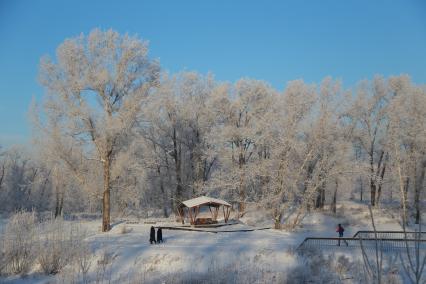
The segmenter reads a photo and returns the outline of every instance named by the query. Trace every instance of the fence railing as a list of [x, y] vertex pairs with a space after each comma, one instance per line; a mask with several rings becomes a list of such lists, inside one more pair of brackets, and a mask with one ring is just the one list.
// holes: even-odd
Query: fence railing
[[309, 249], [310, 248], [324, 249], [337, 248], [361, 248], [361, 243], [366, 250], [376, 249], [376, 245], [383, 251], [389, 251], [405, 249], [407, 248], [412, 249], [417, 246], [422, 249], [426, 249], [426, 232], [413, 232], [393, 231], [377, 231], [377, 240], [376, 240], [374, 231], [359, 231], [352, 237], [341, 238], [335, 237], [308, 237], [300, 244], [297, 250]]
[[[380, 238], [391, 239], [426, 239], [426, 232], [422, 232], [406, 231], [405, 233], [402, 231], [376, 231], [377, 235], [377, 238], [382, 239]], [[360, 237], [364, 239], [375, 238], [375, 232], [373, 231], [359, 231], [354, 234], [353, 238], [358, 238]]]

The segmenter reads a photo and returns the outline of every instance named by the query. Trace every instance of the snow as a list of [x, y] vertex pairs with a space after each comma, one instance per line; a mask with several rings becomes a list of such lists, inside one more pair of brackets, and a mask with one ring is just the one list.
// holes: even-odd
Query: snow
[[[270, 271], [285, 271], [292, 268], [296, 263], [296, 256], [291, 252], [307, 237], [336, 237], [335, 227], [337, 223], [341, 223], [345, 228], [345, 236], [351, 237], [357, 230], [371, 230], [370, 221], [365, 205], [352, 202], [345, 202], [336, 216], [326, 212], [308, 214], [303, 221], [301, 228], [294, 232], [270, 229], [245, 232], [236, 231], [232, 232], [208, 232], [169, 230], [163, 228], [163, 235], [164, 243], [152, 245], [148, 243], [150, 226], [178, 226], [168, 219], [155, 218], [155, 224], [144, 224], [144, 220], [133, 220], [134, 224], [130, 222], [116, 222], [111, 231], [106, 233], [99, 232], [100, 220], [83, 221], [79, 223], [88, 230], [88, 237], [84, 240], [89, 243], [95, 255], [94, 262], [89, 273], [90, 277], [95, 278], [97, 273], [96, 265], [105, 253], [111, 255], [113, 260], [108, 270], [112, 281], [120, 282], [123, 278], [130, 279], [136, 275], [141, 279], [162, 279], [168, 275], [185, 274], [198, 274], [207, 273], [214, 268], [218, 271], [222, 268], [243, 266], [251, 263], [260, 269], [266, 268]], [[390, 215], [377, 210], [375, 219], [378, 230], [401, 230], [397, 220]], [[24, 279], [15, 276], [5, 279], [11, 283], [46, 283], [61, 276], [44, 276], [35, 273]], [[218, 228], [217, 230], [233, 228], [233, 230], [253, 228], [242, 223]]]

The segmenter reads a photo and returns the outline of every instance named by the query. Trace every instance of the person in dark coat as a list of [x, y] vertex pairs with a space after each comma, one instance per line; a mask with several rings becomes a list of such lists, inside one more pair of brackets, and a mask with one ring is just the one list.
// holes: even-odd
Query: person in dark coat
[[163, 241], [162, 235], [162, 231], [161, 226], [159, 229], [158, 227], [157, 234], [157, 241], [158, 243], [162, 243]]
[[155, 234], [155, 229], [152, 225], [150, 231], [150, 244], [156, 243]]
[[[344, 230], [344, 229], [341, 224], [338, 224], [337, 228], [336, 229], [336, 233], [337, 231], [339, 235], [338, 246], [340, 246], [340, 238], [343, 238]], [[347, 244], [346, 240], [342, 240], [345, 242], [346, 246], [348, 246], [348, 242]]]

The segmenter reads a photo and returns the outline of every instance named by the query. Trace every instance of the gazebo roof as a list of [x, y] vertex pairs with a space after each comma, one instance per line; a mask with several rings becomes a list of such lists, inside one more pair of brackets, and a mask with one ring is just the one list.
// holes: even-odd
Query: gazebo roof
[[231, 205], [227, 202], [223, 200], [218, 199], [205, 196], [201, 196], [196, 198], [195, 198], [184, 201], [182, 203], [185, 207], [192, 208], [197, 206], [206, 205], [218, 206], [222, 205], [227, 207], [231, 207]]

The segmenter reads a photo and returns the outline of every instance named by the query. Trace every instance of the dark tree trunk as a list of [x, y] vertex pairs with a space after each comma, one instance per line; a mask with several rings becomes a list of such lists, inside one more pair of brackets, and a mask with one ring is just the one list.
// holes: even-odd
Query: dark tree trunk
[[[160, 184], [160, 190], [162, 195], [163, 201], [163, 214], [166, 219], [168, 217], [167, 206], [167, 194], [165, 189], [164, 184], [163, 178], [161, 170], [161, 164], [159, 160], [157, 159], [156, 158], [157, 170], [158, 176]], [[155, 154], [159, 156], [160, 155], [157, 151], [156, 143], [153, 142], [153, 146]], [[167, 160], [167, 155], [166, 158]]]
[[1, 168], [0, 179], [0, 189], [1, 189], [3, 182], [5, 174], [5, 165], [3, 164]]
[[111, 227], [110, 224], [110, 155], [112, 154], [108, 154], [106, 159], [104, 160], [103, 169], [104, 188], [103, 195], [102, 203], [103, 207], [102, 214], [103, 212], [102, 223], [102, 231], [105, 232], [109, 231]]
[[426, 160], [421, 166], [420, 170], [420, 174], [416, 180], [415, 183], [414, 205], [416, 210], [415, 219], [415, 223], [418, 224], [420, 223], [421, 214], [421, 210], [420, 197], [423, 189], [423, 185], [425, 177], [426, 165]]
[[242, 217], [244, 215], [245, 209], [245, 197], [246, 199], [245, 191], [244, 172], [242, 169], [244, 166], [246, 161], [241, 149], [240, 150], [238, 161], [238, 165], [240, 170], [239, 191], [239, 201], [238, 210], [239, 212], [238, 217]]
[[401, 207], [403, 211], [405, 208], [404, 215], [404, 221], [406, 224], [407, 225], [409, 224], [408, 207], [408, 190], [410, 182], [410, 178], [408, 177], [407, 177], [404, 182], [403, 189], [403, 196], [401, 202]]
[[165, 148], [164, 147], [164, 152], [166, 167], [166, 174], [168, 178], [169, 193], [170, 199], [169, 198], [170, 206], [171, 210], [176, 213], [178, 213], [179, 212], [173, 211], [175, 208], [175, 201], [173, 197], [175, 196], [174, 188], [170, 185], [172, 185], [172, 176], [167, 152]]
[[55, 209], [55, 216], [54, 214], [55, 219], [63, 214], [62, 213], [62, 212], [64, 200], [64, 195], [63, 188], [61, 188], [58, 186], [56, 186], [56, 192]]
[[336, 179], [336, 186], [334, 192], [332, 201], [331, 206], [331, 210], [335, 215], [337, 211], [337, 196], [338, 186], [338, 182]]
[[376, 196], [376, 186], [374, 178], [375, 174], [374, 176], [374, 144], [372, 143], [370, 150], [370, 173], [370, 202], [373, 207], [375, 206]]
[[51, 171], [50, 169], [45, 179], [41, 188], [40, 199], [42, 201], [44, 200], [44, 196], [47, 184], [48, 183], [51, 172]]
[[[325, 198], [325, 188], [326, 184], [324, 180], [319, 187], [317, 191], [317, 195], [315, 203], [315, 208], [318, 209], [322, 209], [324, 208]], [[321, 180], [322, 179], [322, 175], [320, 175]]]
[[56, 187], [56, 192], [55, 207], [55, 216], [54, 214], [55, 220], [59, 215], [59, 205], [60, 207], [59, 202], [60, 204], [59, 199], [60, 199], [59, 194], [59, 190], [57, 185]]
[[166, 219], [168, 217], [167, 206], [167, 198], [164, 186], [163, 178], [161, 174], [161, 170], [160, 165], [157, 165], [157, 171], [159, 178], [160, 186], [160, 190], [162, 195], [163, 201], [163, 214]]
[[374, 181], [370, 181], [370, 201], [372, 206], [374, 207], [376, 204], [375, 205], [376, 195], [376, 184], [375, 186]]
[[183, 190], [181, 172], [181, 156], [180, 158], [181, 151], [181, 147], [178, 143], [177, 138], [176, 128], [174, 128], [173, 131], [173, 156], [175, 163], [176, 185], [176, 198], [174, 207], [175, 211], [177, 210], [179, 206], [182, 199], [183, 194]]
[[281, 223], [282, 215], [281, 211], [277, 208], [274, 211], [274, 229], [281, 229]]
[[378, 204], [380, 201], [382, 189], [383, 181], [384, 176], [386, 168], [386, 164], [384, 163], [381, 171], [379, 184], [378, 187], [376, 200], [376, 204]]

